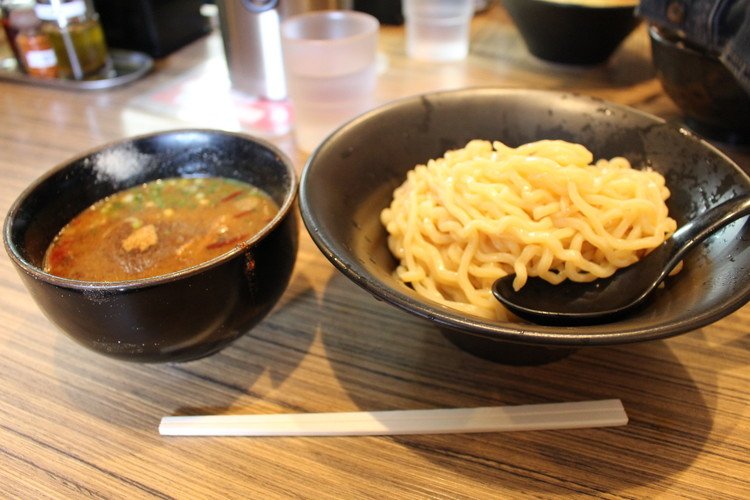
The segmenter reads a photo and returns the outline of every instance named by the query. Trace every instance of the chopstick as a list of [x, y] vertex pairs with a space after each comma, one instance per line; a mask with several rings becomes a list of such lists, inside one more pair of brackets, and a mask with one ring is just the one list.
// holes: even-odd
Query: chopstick
[[162, 418], [159, 428], [160, 435], [181, 436], [346, 436], [492, 432], [508, 431], [564, 429], [616, 426], [627, 425], [628, 419], [621, 401], [617, 399], [529, 405], [470, 408], [318, 413], [235, 415], [169, 416]]

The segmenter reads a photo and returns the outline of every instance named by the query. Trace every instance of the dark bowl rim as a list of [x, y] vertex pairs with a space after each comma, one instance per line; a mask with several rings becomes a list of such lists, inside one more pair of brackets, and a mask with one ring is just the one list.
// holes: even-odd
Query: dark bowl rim
[[[113, 290], [122, 291], [143, 288], [176, 281], [201, 273], [233, 259], [253, 246], [276, 228], [290, 212], [298, 195], [299, 183], [298, 175], [291, 159], [276, 146], [265, 140], [244, 133], [210, 128], [176, 128], [131, 136], [107, 142], [67, 159], [51, 168], [38, 177], [21, 192], [11, 206], [6, 215], [3, 226], [3, 240], [6, 251], [17, 268], [34, 278], [62, 288], [85, 290]], [[291, 183], [278, 212], [271, 221], [252, 237], [236, 245], [230, 250], [214, 258], [196, 265], [173, 272], [147, 278], [116, 281], [86, 281], [60, 277], [46, 272], [22, 257], [15, 245], [11, 243], [11, 227], [23, 202], [42, 184], [51, 177], [77, 163], [102, 151], [126, 144], [155, 137], [184, 134], [195, 134], [229, 136], [258, 144], [278, 157], [285, 167]]]
[[750, 279], [742, 291], [720, 307], [705, 311], [687, 320], [643, 326], [635, 325], [628, 329], [616, 328], [618, 322], [588, 326], [547, 326], [530, 323], [502, 322], [467, 316], [427, 299], [413, 297], [388, 286], [369, 273], [362, 275], [355, 270], [360, 267], [358, 263], [348, 264], [332, 250], [338, 245], [325, 235], [325, 228], [317, 219], [307, 197], [308, 186], [318, 155], [341, 134], [370, 118], [414, 102], [427, 100], [431, 98], [468, 96], [479, 93], [498, 95], [526, 95], [531, 100], [540, 96], [581, 99], [606, 106], [610, 109], [640, 116], [658, 125], [697, 142], [722, 159], [742, 176], [750, 187], [750, 176], [723, 152], [687, 129], [670, 123], [659, 117], [623, 104], [619, 104], [597, 97], [571, 92], [553, 90], [493, 87], [471, 87], [459, 89], [442, 90], [412, 95], [390, 101], [358, 116], [333, 131], [310, 155], [302, 172], [299, 189], [299, 208], [304, 225], [317, 247], [334, 266], [354, 283], [374, 296], [402, 310], [434, 322], [447, 329], [473, 334], [499, 341], [536, 345], [559, 346], [599, 346], [639, 342], [670, 337], [700, 328], [734, 312], [750, 300]]
[[548, 5], [554, 8], [561, 9], [587, 11], [606, 11], [611, 12], [615, 11], [634, 12], [638, 4], [638, 0], [633, 0], [632, 4], [610, 5], [586, 5], [573, 1], [565, 2], [550, 0], [521, 0], [519, 1]]
[[709, 59], [718, 63], [719, 62], [719, 53], [701, 49], [697, 47], [688, 40], [681, 37], [675, 32], [655, 24], [650, 24], [648, 28], [648, 33], [652, 43], [656, 43], [665, 47], [673, 48], [678, 51], [702, 58]]

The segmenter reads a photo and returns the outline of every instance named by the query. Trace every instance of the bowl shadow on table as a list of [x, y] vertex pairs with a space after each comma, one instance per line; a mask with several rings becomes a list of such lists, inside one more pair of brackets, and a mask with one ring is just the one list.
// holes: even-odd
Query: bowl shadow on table
[[[56, 379], [64, 389], [68, 400], [81, 411], [114, 425], [141, 432], [150, 439], [160, 437], [155, 433], [161, 416], [246, 413], [246, 407], [234, 408], [238, 405], [248, 405], [248, 399], [263, 398], [253, 392], [252, 388], [261, 377], [268, 377], [272, 386], [278, 387], [294, 372], [307, 353], [315, 335], [314, 323], [307, 328], [291, 328], [291, 321], [298, 316], [310, 317], [310, 304], [317, 311], [317, 304], [312, 287], [306, 278], [298, 273], [294, 275], [286, 293], [264, 320], [230, 345], [213, 355], [189, 362], [156, 364], [129, 363], [95, 354], [76, 345], [59, 333], [55, 348], [57, 358], [61, 360], [76, 356], [79, 366], [70, 370], [66, 362], [55, 362]], [[153, 414], [153, 407], [159, 407], [159, 414]], [[305, 411], [291, 408], [288, 411]]]
[[[473, 407], [621, 398], [631, 420], [627, 426], [618, 428], [451, 435], [421, 435], [392, 437], [397, 443], [445, 468], [445, 473], [484, 485], [495, 483], [527, 493], [545, 494], [559, 491], [559, 484], [568, 484], [573, 490], [595, 494], [665, 481], [691, 465], [711, 431], [713, 401], [707, 401], [665, 341], [580, 349], [565, 359], [539, 366], [511, 366], [481, 359], [457, 348], [431, 324], [376, 300], [358, 302], [357, 323], [346, 326], [325, 310], [350, 301], [353, 294], [366, 293], [338, 274], [328, 282], [323, 298], [319, 331], [336, 378], [361, 411], [445, 407]], [[677, 456], [674, 444], [685, 442]], [[612, 443], [612, 436], [617, 435], [618, 444]]]

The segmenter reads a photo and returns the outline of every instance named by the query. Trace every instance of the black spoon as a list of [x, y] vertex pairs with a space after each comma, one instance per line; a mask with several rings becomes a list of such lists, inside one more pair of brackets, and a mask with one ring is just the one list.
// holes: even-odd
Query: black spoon
[[682, 226], [659, 247], [635, 264], [619, 270], [610, 277], [587, 283], [579, 283], [566, 280], [555, 286], [540, 278], [529, 278], [526, 284], [518, 291], [514, 291], [512, 284], [514, 274], [498, 279], [493, 285], [493, 294], [507, 308], [520, 317], [543, 325], [569, 326], [606, 323], [616, 320], [633, 309], [643, 304], [650, 294], [682, 259], [685, 254], [713, 233], [728, 224], [750, 213], [750, 196], [744, 195], [733, 198], [710, 209]]

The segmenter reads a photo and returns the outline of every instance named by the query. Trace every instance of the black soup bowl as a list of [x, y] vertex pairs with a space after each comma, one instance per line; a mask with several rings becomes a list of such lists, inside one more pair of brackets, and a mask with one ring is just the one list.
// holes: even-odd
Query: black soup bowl
[[611, 324], [571, 327], [544, 326], [522, 322], [500, 322], [469, 316], [424, 298], [393, 276], [397, 263], [388, 250], [386, 233], [379, 220], [380, 211], [390, 204], [393, 190], [402, 183], [413, 166], [441, 156], [448, 150], [464, 147], [471, 139], [499, 140], [513, 147], [540, 139], [561, 139], [586, 145], [596, 158], [627, 157], [635, 167], [650, 167], [663, 174], [672, 195], [667, 202], [672, 217], [681, 225], [709, 207], [737, 195], [750, 193], [750, 178], [724, 154], [691, 133], [666, 124], [663, 120], [627, 107], [584, 96], [538, 90], [482, 88], [433, 93], [397, 100], [360, 116], [331, 134], [310, 157], [300, 182], [300, 207], [303, 221], [323, 254], [349, 279], [379, 299], [431, 322], [459, 347], [483, 357], [505, 363], [534, 364], [561, 358], [577, 348], [652, 340], [684, 333], [715, 321], [744, 305], [750, 297], [750, 222], [743, 218], [719, 231], [688, 256], [683, 270], [666, 284], [645, 307]]
[[572, 0], [503, 0], [503, 5], [512, 19], [529, 51], [538, 58], [554, 63], [580, 65], [591, 65], [602, 64], [608, 60], [640, 22], [634, 13], [638, 1], [605, 2], [588, 2]]
[[[297, 178], [291, 161], [271, 144], [239, 134], [210, 130], [175, 130], [140, 136], [104, 146], [58, 166], [36, 181], [19, 196], [6, 217], [3, 234], [6, 250], [31, 295], [45, 315], [71, 338], [93, 351], [112, 357], [134, 362], [175, 362], [196, 359], [218, 351], [242, 335], [264, 318], [285, 291], [295, 263], [298, 243], [298, 224], [296, 212]], [[88, 282], [62, 278], [43, 272], [43, 259], [46, 250], [59, 230], [76, 215], [97, 201], [124, 189], [158, 179], [197, 176], [225, 177], [247, 182], [265, 191], [280, 206], [280, 211], [260, 232], [218, 257], [190, 268], [157, 277], [119, 282]]]
[[744, 89], [727, 67], [726, 68], [717, 55], [695, 46], [675, 33], [650, 25], [649, 30], [653, 63], [659, 80], [666, 93], [682, 111], [687, 125], [698, 133], [708, 138], [734, 144], [750, 144], [750, 93]]

